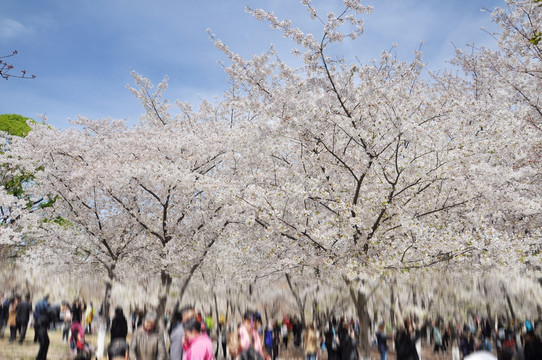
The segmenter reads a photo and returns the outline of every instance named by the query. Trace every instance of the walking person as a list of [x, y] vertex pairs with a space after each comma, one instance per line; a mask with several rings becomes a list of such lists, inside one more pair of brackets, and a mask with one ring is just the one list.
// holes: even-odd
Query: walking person
[[62, 341], [64, 341], [68, 342], [69, 338], [69, 332], [71, 327], [72, 319], [72, 315], [68, 302], [64, 302], [61, 307], [61, 317], [63, 322], [62, 327]]
[[380, 354], [380, 359], [382, 360], [387, 360], [388, 344], [387, 345], [388, 338], [385, 329], [385, 325], [384, 323], [380, 323], [378, 328], [378, 332], [376, 334], [378, 350]]
[[37, 303], [33, 314], [35, 331], [34, 342], [38, 342], [39, 341], [38, 336], [39, 319], [42, 314], [46, 314], [47, 311], [49, 307], [49, 303], [48, 301], [49, 297], [48, 293], [44, 298]]
[[112, 342], [116, 339], [121, 339], [126, 340], [128, 329], [127, 320], [123, 313], [123, 310], [120, 306], [115, 309], [114, 317], [112, 321], [111, 326], [110, 333], [111, 337], [110, 341]]
[[15, 339], [16, 337], [17, 325], [16, 319], [17, 311], [19, 300], [18, 296], [14, 296], [11, 300], [9, 306], [9, 310], [8, 319], [7, 323], [10, 328], [10, 334], [9, 343], [12, 343]]
[[142, 326], [138, 328], [132, 336], [130, 347], [130, 359], [137, 360], [166, 360], [167, 356], [163, 334], [161, 334], [156, 326], [157, 316], [155, 312], [150, 311], [145, 315]]
[[39, 348], [36, 360], [46, 360], [49, 346], [50, 342], [48, 335], [48, 328], [52, 320], [53, 322], [55, 316], [50, 307], [48, 307], [41, 311], [36, 323], [35, 328], [39, 344]]
[[316, 360], [317, 356], [318, 348], [318, 338], [314, 327], [311, 323], [305, 332], [304, 337], [304, 343], [306, 360]]
[[272, 360], [276, 360], [278, 356], [279, 351], [279, 347], [281, 339], [281, 330], [279, 325], [278, 325], [277, 321], [275, 321], [273, 327], [273, 351]]
[[400, 328], [397, 333], [395, 340], [395, 345], [397, 356], [397, 360], [419, 360], [418, 352], [417, 352], [415, 344], [420, 337], [420, 333], [415, 331], [411, 323], [410, 319], [407, 318], [404, 322], [404, 327]]
[[30, 296], [27, 294], [24, 301], [20, 302], [17, 308], [16, 321], [16, 326], [19, 330], [20, 334], [19, 340], [19, 344], [22, 344], [25, 339], [26, 333], [30, 318], [30, 314], [32, 310], [32, 307], [30, 301]]
[[5, 326], [6, 328], [9, 312], [9, 299], [2, 294], [0, 294], [0, 338], [4, 338]]
[[183, 357], [184, 360], [213, 360], [213, 350], [211, 340], [205, 331], [201, 331], [201, 323], [193, 318], [183, 323], [185, 338], [185, 353]]
[[281, 333], [283, 341], [284, 349], [285, 350], [287, 350], [288, 346], [288, 328], [285, 320], [283, 323], [281, 329]]

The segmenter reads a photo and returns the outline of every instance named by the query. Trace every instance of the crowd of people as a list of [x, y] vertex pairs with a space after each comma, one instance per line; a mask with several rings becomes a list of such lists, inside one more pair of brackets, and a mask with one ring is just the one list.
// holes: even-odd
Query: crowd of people
[[[332, 318], [315, 317], [306, 324], [298, 317], [285, 315], [276, 319], [269, 319], [264, 326], [260, 312], [247, 310], [240, 323], [227, 325], [224, 316], [219, 316], [215, 327], [213, 317], [196, 311], [193, 306], [184, 306], [167, 312], [162, 319], [151, 309], [130, 310], [130, 324], [121, 307], [116, 307], [110, 323], [108, 317], [104, 315], [103, 323], [110, 324], [110, 337], [107, 351], [109, 359], [164, 360], [209, 360], [213, 359], [252, 360], [275, 360], [286, 355], [304, 353], [306, 360], [316, 360], [319, 354], [325, 354], [329, 360], [355, 360], [359, 358], [360, 323], [351, 318]], [[439, 318], [418, 323], [416, 318], [406, 317], [405, 321], [393, 328], [388, 324], [380, 323], [371, 331], [374, 345], [378, 350], [381, 360], [386, 360], [391, 348], [398, 360], [420, 360], [420, 344], [422, 340], [432, 347], [435, 354], [446, 354], [446, 358], [461, 359], [477, 351], [485, 351], [497, 354], [498, 359], [542, 360], [542, 322], [526, 320], [520, 323], [502, 320], [495, 324], [484, 318], [472, 317], [464, 323], [446, 322]], [[0, 296], [0, 336], [9, 328], [9, 342], [22, 344], [25, 340], [27, 326], [35, 327], [35, 341], [40, 344], [36, 360], [46, 359], [49, 345], [48, 329], [60, 327], [63, 341], [67, 343], [74, 357], [78, 359], [90, 359], [94, 354], [94, 347], [85, 340], [85, 334], [95, 332], [95, 310], [92, 302], [87, 304], [81, 297], [71, 303], [64, 301], [57, 306], [50, 304], [48, 294], [36, 302], [33, 308], [30, 296], [15, 295], [8, 297]]]

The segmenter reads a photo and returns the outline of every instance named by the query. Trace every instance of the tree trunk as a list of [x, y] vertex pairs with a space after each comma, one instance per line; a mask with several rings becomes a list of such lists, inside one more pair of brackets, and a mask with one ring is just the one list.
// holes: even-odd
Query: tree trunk
[[296, 301], [300, 313], [301, 321], [302, 325], [305, 326], [306, 325], [305, 318], [305, 307], [306, 295], [304, 300], [302, 301], [298, 293], [294, 288], [291, 281], [290, 275], [287, 272], [285, 275], [290, 289]]
[[511, 318], [514, 325], [515, 327], [516, 323], [516, 318], [512, 303], [511, 299], [504, 285], [505, 284], [501, 284], [501, 289], [505, 295], [510, 313]]
[[215, 306], [216, 322], [216, 326], [218, 326], [218, 324], [220, 324], [219, 312], [218, 305], [217, 296], [215, 291], [213, 291], [214, 300]]
[[207, 254], [217, 239], [217, 237], [215, 237], [207, 244], [202, 254], [192, 266], [190, 269], [189, 273], [181, 286], [180, 293], [180, 300], [183, 300], [182, 299], [190, 281], [193, 276], [195, 272], [203, 262], [204, 261]]
[[358, 343], [360, 348], [360, 354], [362, 359], [370, 359], [370, 355], [369, 328], [369, 323], [368, 302], [367, 295], [363, 292], [359, 290], [356, 291], [350, 283], [349, 289], [351, 297], [355, 305], [356, 313], [360, 323]]
[[106, 330], [109, 331], [110, 327], [110, 315], [111, 299], [112, 283], [113, 281], [110, 277], [105, 283], [105, 294], [103, 304], [103, 316], [105, 320], [106, 324]]
[[412, 290], [412, 300], [414, 307], [416, 307], [418, 306], [417, 295], [416, 291], [415, 286], [413, 283], [411, 288]]
[[172, 282], [172, 278], [168, 272], [164, 268], [161, 272], [161, 287], [159, 295], [158, 300], [157, 316], [160, 323], [162, 323], [162, 319], [164, 318], [165, 310]]

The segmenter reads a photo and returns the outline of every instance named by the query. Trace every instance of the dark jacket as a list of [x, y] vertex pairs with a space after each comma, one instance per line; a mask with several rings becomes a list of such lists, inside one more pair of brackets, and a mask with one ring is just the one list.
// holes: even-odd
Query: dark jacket
[[542, 343], [540, 339], [531, 333], [527, 333], [525, 337], [524, 354], [524, 360], [537, 360], [542, 359]]
[[120, 338], [125, 340], [127, 335], [128, 330], [127, 321], [123, 313], [119, 313], [121, 314], [116, 314], [115, 317], [112, 322], [111, 327], [111, 342], [115, 339]]
[[26, 301], [22, 301], [17, 308], [16, 322], [19, 324], [27, 325], [29, 321], [32, 308], [31, 304]]
[[416, 341], [419, 336], [412, 338], [410, 333], [409, 333], [403, 329], [397, 333], [395, 341], [395, 345], [397, 356], [397, 360], [419, 360], [419, 358], [415, 346]]

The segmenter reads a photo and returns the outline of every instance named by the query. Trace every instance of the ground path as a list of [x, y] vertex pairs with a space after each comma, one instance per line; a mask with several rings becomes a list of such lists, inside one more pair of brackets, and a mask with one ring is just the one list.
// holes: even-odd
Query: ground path
[[[4, 338], [0, 338], [0, 360], [34, 360], [38, 352], [39, 344], [33, 342], [34, 334], [34, 329], [28, 329], [26, 339], [21, 346], [18, 342], [8, 343], [9, 333], [9, 328], [7, 328]], [[75, 357], [70, 353], [67, 343], [62, 342], [60, 329], [55, 331], [49, 331], [49, 335], [51, 343], [49, 348], [47, 360], [71, 360]], [[451, 350], [444, 354], [434, 354], [431, 347], [423, 345], [422, 350], [422, 360], [452, 360]], [[291, 345], [287, 351], [279, 351], [279, 359], [298, 360], [304, 359], [303, 349], [299, 348], [292, 348]], [[97, 334], [85, 335], [85, 337], [86, 341], [96, 346], [97, 341]], [[377, 349], [373, 347], [371, 353], [371, 359], [376, 360], [380, 359]], [[318, 354], [318, 360], [327, 360], [327, 353], [324, 351]], [[396, 354], [391, 350], [388, 354], [388, 360], [396, 360]], [[221, 356], [216, 360], [222, 360]], [[106, 360], [104, 358], [98, 360]]]

